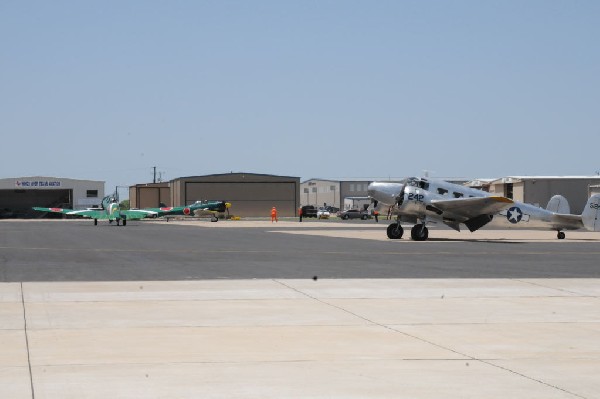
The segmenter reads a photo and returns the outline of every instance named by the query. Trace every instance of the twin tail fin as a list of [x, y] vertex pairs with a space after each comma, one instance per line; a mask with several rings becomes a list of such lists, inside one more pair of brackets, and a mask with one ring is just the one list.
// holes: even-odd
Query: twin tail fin
[[582, 213], [582, 220], [584, 227], [588, 230], [598, 232], [600, 231], [600, 194], [593, 194], [588, 200], [584, 209]]

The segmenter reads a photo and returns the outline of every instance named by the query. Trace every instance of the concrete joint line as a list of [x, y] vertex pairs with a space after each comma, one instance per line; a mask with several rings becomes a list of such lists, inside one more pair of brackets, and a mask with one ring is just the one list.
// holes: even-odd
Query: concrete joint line
[[35, 399], [35, 393], [33, 381], [32, 370], [30, 355], [30, 350], [28, 337], [27, 320], [26, 308], [24, 299], [24, 295], [23, 282], [20, 282], [21, 297], [22, 303], [23, 315], [24, 329], [24, 333], [26, 346], [28, 366], [29, 372], [30, 386], [32, 399]]
[[525, 281], [518, 279], [515, 278], [510, 280], [515, 281], [521, 283], [532, 285], [537, 287], [541, 287], [547, 289], [555, 290], [561, 292], [570, 294], [574, 295], [578, 297], [587, 298], [600, 298], [597, 296], [593, 295], [589, 295], [577, 292], [572, 291], [562, 288], [552, 287], [537, 283], [529, 281]]
[[405, 332], [397, 329], [374, 321], [339, 306], [335, 305], [306, 293], [281, 281], [274, 279], [274, 281], [302, 295], [328, 306], [342, 311], [369, 323], [414, 339], [467, 358], [472, 361], [476, 361], [527, 379], [582, 399], [589, 399], [587, 398], [567, 390], [540, 380], [499, 365], [495, 364], [488, 360], [480, 359], [465, 353], [463, 353], [428, 340]]

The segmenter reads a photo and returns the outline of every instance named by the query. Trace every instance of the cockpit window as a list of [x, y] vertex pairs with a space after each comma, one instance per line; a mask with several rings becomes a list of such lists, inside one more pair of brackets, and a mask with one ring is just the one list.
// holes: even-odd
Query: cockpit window
[[413, 177], [407, 179], [406, 185], [416, 187], [423, 188], [421, 189], [428, 190], [429, 188], [429, 184], [425, 179], [421, 179]]
[[416, 187], [418, 184], [418, 179], [413, 177], [410, 178], [409, 177], [406, 183], [407, 186], [412, 186]]

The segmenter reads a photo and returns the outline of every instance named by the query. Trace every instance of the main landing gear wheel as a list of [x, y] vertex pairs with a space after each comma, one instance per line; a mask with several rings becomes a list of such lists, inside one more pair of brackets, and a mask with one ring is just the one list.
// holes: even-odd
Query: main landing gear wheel
[[125, 219], [123, 219], [122, 224], [123, 226], [127, 226], [126, 225], [127, 220]]
[[428, 229], [422, 224], [416, 224], [411, 230], [411, 238], [415, 241], [424, 241], [428, 239]]
[[401, 239], [403, 234], [403, 228], [397, 223], [391, 223], [387, 228], [387, 235], [389, 239]]
[[564, 239], [565, 239], [566, 236], [564, 232], [560, 231], [557, 234], [557, 238], [561, 240]]
[[98, 219], [94, 219], [94, 225], [96, 226], [98, 223]]

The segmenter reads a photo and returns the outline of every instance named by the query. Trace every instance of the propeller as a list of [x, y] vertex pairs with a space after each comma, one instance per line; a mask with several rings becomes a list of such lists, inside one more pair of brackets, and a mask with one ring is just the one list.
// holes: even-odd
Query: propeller
[[226, 210], [227, 215], [227, 219], [230, 219], [230, 213], [229, 208], [231, 207], [231, 203], [227, 202], [224, 201], [224, 203]]

